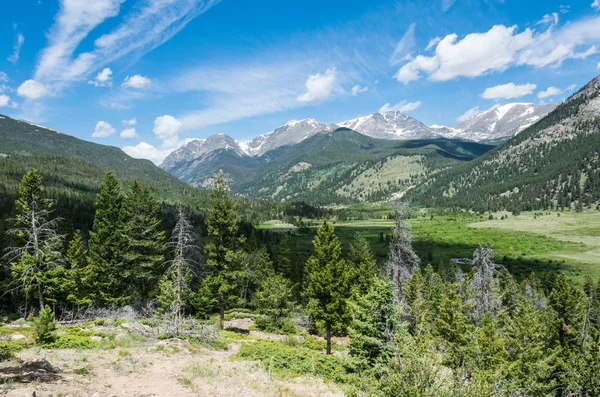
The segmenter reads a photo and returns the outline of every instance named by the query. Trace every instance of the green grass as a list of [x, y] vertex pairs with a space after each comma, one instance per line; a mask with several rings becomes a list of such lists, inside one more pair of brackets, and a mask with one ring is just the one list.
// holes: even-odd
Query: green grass
[[[533, 271], [539, 274], [564, 271], [578, 280], [588, 273], [597, 278], [600, 274], [600, 213], [585, 213], [565, 212], [559, 217], [554, 213], [535, 220], [533, 213], [524, 214], [516, 218], [509, 214], [506, 220], [488, 221], [488, 215], [477, 215], [464, 212], [451, 215], [440, 215], [420, 214], [409, 221], [413, 227], [414, 247], [423, 263], [432, 263], [434, 267], [441, 263], [450, 263], [451, 258], [470, 258], [478, 244], [490, 244], [496, 252], [496, 262], [505, 264], [516, 275], [526, 276]], [[348, 252], [348, 247], [355, 233], [360, 233], [368, 239], [379, 263], [385, 263], [389, 249], [389, 242], [394, 226], [394, 221], [386, 218], [335, 222], [336, 234], [341, 240], [344, 252]], [[298, 263], [304, 263], [312, 251], [312, 241], [316, 230], [311, 229], [301, 234], [294, 235], [290, 241]]]

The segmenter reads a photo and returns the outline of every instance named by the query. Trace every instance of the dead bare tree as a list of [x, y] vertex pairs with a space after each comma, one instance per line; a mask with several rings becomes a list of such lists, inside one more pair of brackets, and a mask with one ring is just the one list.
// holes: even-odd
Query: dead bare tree
[[43, 189], [41, 185], [41, 178], [36, 170], [32, 170], [24, 177], [20, 190], [20, 195], [15, 204], [16, 210], [15, 217], [8, 220], [14, 226], [6, 232], [19, 244], [8, 248], [7, 248], [4, 256], [11, 265], [11, 270], [14, 280], [14, 287], [7, 292], [23, 289], [27, 291], [33, 288], [37, 290], [40, 311], [45, 306], [44, 291], [47, 280], [48, 271], [62, 261], [62, 255], [60, 251], [63, 237], [56, 232], [58, 218], [52, 218], [52, 200], [43, 198]]
[[415, 271], [419, 268], [420, 260], [412, 246], [412, 230], [410, 225], [407, 220], [410, 216], [409, 208], [407, 204], [399, 201], [393, 202], [394, 208], [394, 214], [396, 222], [387, 262], [386, 269], [394, 284], [396, 293], [396, 300], [402, 305], [405, 303], [404, 290]]
[[487, 246], [481, 245], [474, 251], [472, 263], [475, 272], [471, 281], [471, 286], [473, 293], [473, 309], [472, 314], [475, 320], [479, 319], [486, 313], [495, 313], [500, 307], [500, 302], [497, 295], [498, 288], [497, 281], [495, 277], [496, 272], [495, 265], [493, 260], [494, 256], [493, 250]]
[[169, 244], [172, 248], [174, 252], [173, 260], [168, 262], [169, 266], [165, 275], [165, 279], [161, 283], [161, 293], [163, 302], [167, 300], [174, 316], [175, 326], [178, 330], [182, 319], [185, 296], [189, 289], [189, 283], [194, 272], [194, 258], [197, 253], [196, 238], [191, 224], [186, 217], [182, 207], [179, 207], [178, 211], [176, 224], [173, 230]]

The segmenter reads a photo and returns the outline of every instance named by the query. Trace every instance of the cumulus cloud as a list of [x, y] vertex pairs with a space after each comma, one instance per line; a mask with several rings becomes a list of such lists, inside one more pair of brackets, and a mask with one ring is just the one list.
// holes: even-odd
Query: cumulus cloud
[[537, 97], [540, 99], [542, 99], [554, 96], [562, 93], [563, 91], [560, 89], [556, 87], [550, 86], [552, 87], [548, 87], [545, 91], [542, 91], [538, 92]]
[[133, 126], [137, 124], [137, 120], [135, 117], [131, 119], [126, 119], [122, 120], [123, 125], [129, 126]]
[[354, 85], [351, 90], [351, 94], [352, 96], [356, 96], [361, 93], [365, 92], [369, 90], [369, 87], [366, 86], [362, 87], [359, 85]]
[[324, 74], [318, 73], [309, 76], [305, 84], [307, 92], [297, 97], [298, 102], [320, 102], [330, 97], [333, 91], [336, 81], [336, 68], [332, 67], [327, 69]]
[[10, 97], [6, 95], [2, 94], [4, 95], [0, 95], [0, 107], [4, 107], [9, 105], [10, 99]]
[[120, 137], [123, 138], [133, 138], [137, 137], [136, 129], [134, 128], [126, 128], [120, 132]]
[[27, 80], [20, 85], [17, 90], [18, 95], [26, 98], [34, 100], [46, 96], [50, 94], [46, 86], [42, 84], [35, 80], [29, 79], [31, 80]]
[[174, 117], [170, 115], [164, 115], [157, 117], [154, 121], [154, 126], [153, 131], [157, 138], [163, 141], [163, 148], [168, 149], [176, 147], [180, 144], [178, 134], [182, 126], [182, 123]]
[[13, 53], [6, 59], [10, 62], [14, 64], [19, 60], [21, 48], [25, 41], [24, 35], [22, 33], [18, 33], [16, 37], [14, 46], [13, 47]]
[[134, 146], [126, 146], [122, 148], [125, 153], [134, 158], [143, 159], [147, 159], [158, 165], [173, 151], [173, 149], [163, 150], [157, 149], [152, 145], [143, 141]]
[[111, 136], [111, 135], [115, 134], [116, 130], [108, 123], [104, 121], [98, 121], [92, 134], [92, 137], [98, 138], [102, 138]]
[[598, 11], [600, 11], [600, 0], [595, 0], [591, 5], [591, 7]]
[[[526, 65], [537, 67], [558, 66], [568, 59], [583, 59], [598, 52], [594, 44], [600, 40], [600, 17], [582, 19], [565, 25], [558, 29], [554, 24], [541, 33], [529, 28], [519, 33], [516, 26], [496, 25], [486, 32], [469, 34], [460, 40], [457, 34], [448, 34], [436, 44], [435, 54], [431, 56], [418, 55], [402, 66], [395, 75], [397, 80], [406, 84], [426, 76], [433, 81], [444, 81], [460, 77], [475, 77], [495, 72], [501, 72], [512, 66]], [[549, 18], [556, 18], [553, 14]]]
[[474, 116], [479, 113], [480, 113], [480, 110], [478, 106], [476, 106], [474, 107], [467, 110], [467, 111], [457, 118], [457, 121], [462, 122], [463, 122]]
[[152, 80], [146, 77], [137, 74], [135, 75], [126, 77], [121, 86], [124, 88], [128, 88], [141, 89], [148, 88], [152, 84]]
[[509, 99], [518, 98], [523, 96], [528, 95], [533, 93], [537, 86], [534, 84], [528, 83], [520, 85], [517, 85], [512, 82], [487, 88], [481, 95], [482, 98], [487, 99]]
[[414, 48], [415, 44], [415, 33], [416, 23], [412, 23], [401, 39], [397, 44], [393, 53], [390, 59], [391, 65], [396, 65], [402, 62], [407, 59], [410, 55]]
[[392, 106], [388, 103], [384, 104], [379, 110], [380, 113], [383, 113], [391, 111], [409, 112], [415, 110], [420, 107], [422, 103], [420, 101], [412, 102], [408, 102], [404, 100]]
[[112, 70], [107, 67], [97, 74], [94, 80], [92, 80], [88, 81], [88, 84], [91, 84], [97, 87], [113, 86], [112, 85]]

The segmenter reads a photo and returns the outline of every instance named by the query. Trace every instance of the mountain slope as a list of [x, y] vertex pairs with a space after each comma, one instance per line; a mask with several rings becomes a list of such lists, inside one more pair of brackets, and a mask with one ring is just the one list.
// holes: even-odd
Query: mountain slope
[[517, 210], [526, 209], [567, 208], [573, 205], [589, 205], [600, 200], [600, 77], [597, 77], [545, 117], [516, 136], [485, 155], [468, 164], [464, 164], [442, 173], [412, 192], [412, 198], [425, 205], [438, 206], [457, 206], [482, 210], [511, 209]]

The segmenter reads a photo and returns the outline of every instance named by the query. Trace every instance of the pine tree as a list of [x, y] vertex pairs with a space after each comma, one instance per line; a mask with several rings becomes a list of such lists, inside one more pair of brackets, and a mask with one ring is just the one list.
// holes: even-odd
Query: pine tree
[[581, 290], [573, 285], [565, 275], [560, 274], [556, 279], [552, 290], [549, 297], [549, 302], [555, 314], [555, 319], [554, 330], [558, 336], [558, 341], [563, 348], [568, 349], [578, 348], [581, 344], [581, 333], [583, 321], [585, 299]]
[[416, 337], [420, 336], [425, 328], [428, 311], [428, 304], [423, 296], [423, 277], [418, 269], [413, 275], [409, 282], [405, 291], [405, 297], [406, 305], [404, 309], [404, 317], [408, 324], [408, 329], [411, 334]]
[[291, 257], [292, 257], [292, 251], [289, 245], [289, 237], [285, 234], [284, 234], [279, 244], [276, 258], [277, 260], [275, 264], [276, 266], [275, 270], [284, 276], [295, 282], [299, 280], [294, 280]]
[[106, 305], [122, 305], [128, 302], [130, 298], [127, 294], [130, 289], [128, 275], [124, 266], [127, 246], [127, 237], [125, 233], [125, 221], [126, 217], [124, 197], [120, 189], [118, 179], [109, 171], [105, 176], [95, 203], [96, 211], [89, 242], [88, 255], [93, 274], [95, 284], [94, 288], [100, 303]]
[[470, 353], [471, 340], [474, 328], [465, 313], [466, 309], [462, 301], [458, 292], [458, 286], [455, 284], [450, 286], [441, 301], [438, 317], [435, 320], [435, 326], [438, 335], [443, 338], [448, 349], [446, 360], [448, 365], [455, 370], [462, 367]]
[[264, 279], [259, 289], [257, 290], [253, 300], [255, 305], [259, 312], [267, 317], [270, 324], [277, 330], [281, 330], [284, 325], [285, 318], [288, 318], [293, 307], [292, 302], [292, 291], [291, 284], [288, 279], [279, 274], [274, 274]]
[[223, 176], [220, 172], [215, 179], [211, 194], [211, 204], [206, 221], [209, 241], [205, 247], [206, 267], [206, 277], [203, 282], [206, 289], [210, 290], [218, 305], [220, 318], [220, 328], [223, 328], [225, 309], [229, 301], [237, 298], [236, 291], [240, 288], [237, 281], [240, 277], [240, 264], [241, 254], [240, 247], [243, 246], [244, 240], [240, 235], [239, 227], [240, 219], [236, 212], [237, 207], [229, 192], [229, 188]]
[[17, 240], [18, 245], [8, 249], [6, 256], [10, 260], [12, 276], [17, 289], [25, 289], [26, 293], [32, 290], [36, 292], [40, 310], [44, 309], [46, 288], [58, 280], [52, 274], [52, 270], [57, 267], [62, 259], [60, 248], [62, 237], [56, 233], [56, 219], [51, 219], [52, 207], [52, 201], [44, 197], [44, 190], [41, 183], [41, 178], [37, 170], [32, 170], [23, 177], [19, 190], [19, 195], [15, 203], [15, 217], [11, 220], [13, 227], [6, 232]]
[[72, 287], [68, 299], [69, 301], [78, 306], [88, 304], [92, 302], [94, 298], [93, 285], [93, 275], [87, 259], [86, 252], [84, 246], [84, 240], [82, 232], [77, 229], [69, 243], [65, 257], [70, 266], [71, 282]]
[[353, 240], [350, 245], [349, 250], [348, 263], [351, 267], [352, 276], [351, 285], [356, 294], [362, 295], [368, 292], [372, 281], [376, 273], [376, 263], [374, 255], [368, 242], [363, 236], [358, 233], [356, 233]]
[[346, 304], [350, 292], [348, 282], [349, 272], [346, 264], [341, 254], [341, 245], [334, 233], [333, 225], [325, 219], [313, 241], [314, 251], [313, 255], [308, 259], [305, 270], [306, 289], [305, 294], [308, 300], [307, 311], [312, 321], [326, 330], [327, 354], [331, 354], [331, 340], [332, 332], [342, 332], [346, 325], [348, 320]]
[[147, 188], [134, 181], [131, 191], [127, 199], [126, 209], [127, 213], [127, 222], [125, 226], [125, 233], [127, 237], [127, 249], [125, 257], [127, 269], [127, 278], [131, 281], [134, 294], [139, 297], [142, 309], [145, 309], [151, 296], [155, 291], [159, 278], [163, 272], [164, 256], [166, 245], [165, 233], [159, 220], [160, 205], [152, 196]]

